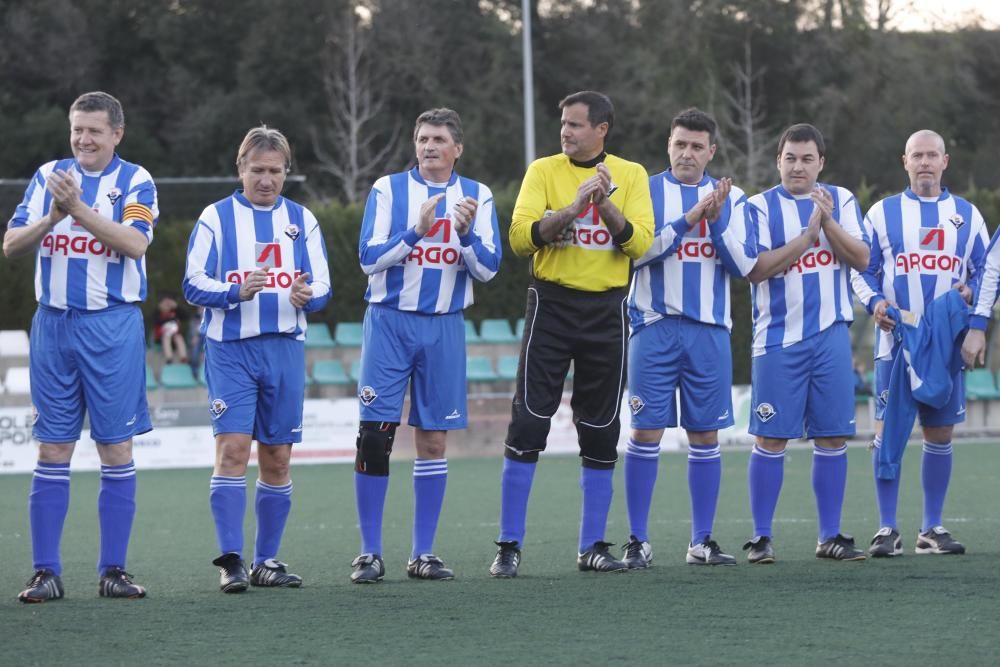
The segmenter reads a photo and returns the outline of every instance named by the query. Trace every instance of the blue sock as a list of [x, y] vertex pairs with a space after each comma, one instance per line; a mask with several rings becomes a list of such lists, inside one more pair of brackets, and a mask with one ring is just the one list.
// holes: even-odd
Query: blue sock
[[447, 459], [418, 459], [414, 461], [413, 473], [414, 513], [411, 560], [421, 555], [433, 553], [433, 543], [445, 493], [448, 472]]
[[371, 475], [355, 472], [355, 493], [362, 544], [361, 553], [382, 554], [382, 525], [385, 500], [389, 479], [388, 475]]
[[244, 543], [243, 534], [243, 523], [246, 505], [246, 476], [231, 477], [218, 475], [213, 475], [210, 484], [210, 504], [215, 524], [218, 542], [221, 554], [236, 553], [242, 557]]
[[812, 472], [812, 482], [817, 510], [819, 527], [818, 534], [820, 543], [832, 538], [840, 533], [841, 516], [847, 477], [847, 448], [846, 444], [836, 449], [827, 449], [814, 444]]
[[768, 451], [754, 444], [748, 466], [748, 477], [751, 512], [754, 525], [754, 536], [773, 537], [772, 524], [783, 481], [784, 465], [784, 451], [776, 453]]
[[598, 469], [586, 467], [581, 467], [580, 486], [583, 494], [580, 528], [580, 553], [590, 549], [595, 542], [604, 541], [607, 519], [613, 495], [613, 479], [614, 469]]
[[877, 475], [879, 451], [881, 444], [881, 437], [876, 436], [873, 441], [874, 447], [872, 453], [873, 468], [875, 483], [876, 496], [880, 519], [880, 527], [897, 528], [897, 512], [898, 498], [902, 467], [896, 478], [891, 480], [879, 479]]
[[127, 464], [116, 466], [101, 465], [101, 486], [98, 499], [98, 508], [101, 544], [98, 570], [101, 575], [109, 567], [125, 568], [129, 539], [136, 509], [136, 473], [134, 462], [130, 460]]
[[46, 569], [52, 570], [57, 575], [61, 575], [60, 543], [64, 521], [68, 511], [70, 495], [70, 463], [45, 463], [38, 461], [35, 468], [29, 500], [29, 508], [33, 553], [33, 566], [35, 570]]
[[256, 483], [255, 509], [257, 526], [256, 535], [254, 565], [258, 565], [269, 559], [276, 559], [291, 506], [293, 486], [291, 482], [279, 486], [267, 484], [258, 479]]
[[943, 508], [949, 485], [952, 468], [952, 443], [935, 444], [924, 441], [923, 446], [922, 469], [922, 484], [924, 496], [924, 503], [922, 532], [942, 524], [942, 518]]
[[516, 461], [505, 457], [501, 485], [501, 509], [499, 542], [516, 542], [522, 546], [526, 530], [526, 518], [528, 502], [537, 463]]
[[713, 527], [719, 493], [721, 477], [721, 450], [718, 443], [704, 445], [689, 444], [687, 475], [692, 514], [691, 545], [700, 543], [711, 534]]
[[660, 443], [645, 443], [629, 439], [624, 462], [624, 472], [627, 507], [631, 535], [640, 541], [648, 541], [648, 521], [658, 470]]

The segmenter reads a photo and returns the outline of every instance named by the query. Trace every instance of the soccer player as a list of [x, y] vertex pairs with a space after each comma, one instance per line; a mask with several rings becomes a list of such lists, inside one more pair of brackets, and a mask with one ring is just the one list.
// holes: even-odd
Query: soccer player
[[[291, 151], [286, 137], [276, 129], [263, 126], [250, 129], [239, 148], [236, 163], [243, 189], [203, 210], [190, 236], [183, 289], [186, 300], [205, 309], [200, 330], [205, 342], [205, 370], [210, 414], [216, 442], [216, 458], [209, 495], [221, 555], [212, 562], [220, 568], [220, 589], [227, 594], [245, 591], [249, 585], [265, 587], [300, 587], [302, 579], [276, 558], [291, 505], [293, 487], [289, 474], [292, 445], [301, 441], [304, 393], [306, 313], [322, 309], [331, 296], [328, 260], [322, 233], [314, 215], [306, 208], [280, 195], [291, 164]], [[246, 501], [246, 474], [252, 440], [256, 440], [259, 469], [255, 495], [256, 529], [255, 553], [249, 574], [243, 558], [243, 526]]]
[[707, 113], [691, 107], [673, 118], [667, 145], [670, 169], [649, 178], [655, 224], [653, 247], [637, 262], [629, 298], [630, 335], [628, 369], [632, 430], [625, 457], [625, 484], [631, 536], [624, 548], [626, 562], [631, 569], [649, 567], [653, 552], [648, 540], [648, 517], [658, 469], [659, 445], [665, 428], [678, 426], [676, 394], [680, 389], [682, 424], [688, 436], [688, 479], [693, 525], [685, 561], [690, 564], [729, 565], [736, 563], [711, 537], [721, 478], [721, 458], [717, 431], [734, 424], [731, 396], [732, 372], [730, 298], [730, 275], [745, 278], [756, 262], [756, 248], [743, 211], [747, 196], [728, 179], [715, 179], [704, 171], [716, 153], [716, 123]]
[[581, 91], [560, 101], [562, 153], [537, 160], [528, 167], [517, 199], [510, 230], [510, 244], [516, 254], [531, 257], [533, 281], [528, 289], [526, 319], [505, 452], [498, 551], [490, 570], [492, 577], [516, 577], [524, 539], [528, 499], [539, 454], [545, 449], [551, 418], [559, 407], [570, 362], [574, 363], [573, 417], [578, 433], [582, 466], [580, 482], [583, 498], [577, 563], [579, 570], [608, 572], [626, 569], [628, 565], [612, 556], [604, 533], [613, 492], [613, 477], [620, 426], [619, 410], [626, 373], [626, 299], [631, 261], [641, 258], [652, 243], [653, 221], [648, 176], [642, 166], [607, 153], [604, 149], [615, 120], [611, 100], [599, 92]]
[[463, 310], [473, 303], [473, 281], [487, 282], [495, 276], [501, 260], [501, 246], [493, 196], [488, 186], [459, 175], [454, 168], [464, 149], [462, 122], [457, 112], [439, 107], [419, 114], [413, 136], [417, 167], [377, 179], [367, 200], [360, 237], [360, 265], [369, 278], [359, 382], [360, 427], [357, 439], [355, 486], [361, 538], [361, 553], [352, 563], [352, 583], [375, 583], [383, 578], [385, 570], [382, 554], [382, 521], [394, 435], [401, 418], [406, 386], [410, 385], [409, 425], [413, 426], [417, 457], [413, 466], [414, 511], [411, 552], [407, 567], [408, 577], [431, 580], [453, 579], [454, 574], [432, 550], [445, 492], [448, 468], [445, 456], [448, 431], [467, 427], [465, 332]]
[[[896, 323], [885, 311], [890, 304], [920, 316], [934, 298], [956, 288], [969, 303], [981, 280], [988, 239], [984, 219], [976, 207], [942, 187], [942, 176], [950, 161], [941, 135], [929, 130], [921, 130], [908, 137], [902, 162], [911, 183], [905, 191], [877, 202], [867, 214], [866, 221], [872, 231], [872, 259], [864, 271], [853, 276], [853, 287], [877, 324], [875, 354], [876, 431], [873, 456], [876, 471], [893, 358], [900, 352], [891, 332]], [[916, 542], [916, 554], [962, 554], [966, 549], [940, 524], [952, 469], [952, 435], [955, 424], [964, 421], [965, 407], [964, 377], [961, 371], [954, 373], [952, 394], [947, 404], [938, 409], [918, 404], [923, 436], [922, 483], [924, 498], [922, 524]], [[893, 557], [904, 553], [896, 519], [900, 478], [887, 480], [875, 478], [880, 525], [868, 551], [872, 557]], [[973, 342], [984, 331], [994, 297], [984, 292], [985, 307], [976, 311], [981, 316], [970, 321]]]
[[866, 556], [839, 527], [847, 474], [846, 439], [855, 433], [852, 359], [848, 327], [853, 318], [849, 269], [864, 270], [869, 260], [869, 242], [855, 197], [845, 188], [816, 183], [825, 163], [825, 145], [821, 133], [809, 124], [789, 126], [780, 139], [777, 161], [781, 184], [748, 199], [748, 213], [758, 246], [758, 261], [748, 276], [753, 285], [752, 408], [749, 431], [757, 437], [749, 461], [749, 487], [754, 536], [745, 546], [750, 563], [774, 563], [772, 522], [783, 479], [786, 441], [806, 435], [814, 440], [812, 478], [819, 522], [816, 557], [843, 560], [863, 560]]
[[36, 252], [35, 284], [38, 307], [31, 326], [30, 383], [35, 416], [33, 433], [39, 444], [39, 460], [33, 477], [29, 508], [35, 573], [18, 597], [23, 603], [62, 599], [60, 539], [69, 504], [70, 463], [86, 412], [102, 464], [98, 511], [100, 527], [99, 594], [105, 597], [142, 598], [147, 592], [125, 572], [127, 549], [135, 512], [136, 474], [132, 454], [132, 437], [151, 430], [145, 391], [145, 332], [139, 304], [147, 294], [145, 257], [158, 215], [156, 189], [148, 171], [123, 160], [114, 152], [124, 135], [124, 115], [120, 102], [105, 92], [88, 92], [75, 99], [69, 111], [71, 157], [47, 163], [37, 170], [9, 223], [2, 247], [7, 258]]

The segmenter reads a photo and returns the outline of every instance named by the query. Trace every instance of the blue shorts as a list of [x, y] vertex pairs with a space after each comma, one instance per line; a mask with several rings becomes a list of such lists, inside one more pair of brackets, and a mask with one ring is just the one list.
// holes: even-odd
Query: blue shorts
[[855, 435], [854, 381], [849, 333], [847, 323], [837, 323], [817, 334], [786, 348], [776, 347], [768, 348], [765, 354], [753, 358], [750, 433], [768, 438], [789, 439], [801, 437], [804, 429], [808, 438], [827, 437], [849, 437]]
[[61, 310], [40, 306], [34, 315], [30, 335], [30, 380], [32, 401], [36, 412], [33, 435], [40, 443], [53, 444], [75, 443], [80, 438], [85, 412], [89, 414], [91, 437], [98, 444], [113, 444], [123, 442], [152, 429], [146, 398], [145, 379], [145, 334], [141, 310], [134, 304], [125, 304], [98, 311]]
[[[935, 408], [917, 401], [919, 420], [922, 426], [933, 427], [953, 425], [964, 421], [966, 412], [965, 406], [964, 373], [960, 370], [952, 377], [953, 389], [947, 404], [940, 408]], [[876, 360], [874, 385], [875, 393], [875, 420], [883, 421], [888, 398], [888, 390], [893, 360]]]
[[643, 328], [630, 338], [628, 356], [629, 404], [632, 412], [631, 425], [633, 429], [651, 430], [676, 427], [678, 423], [676, 393], [680, 388], [681, 426], [688, 431], [703, 432], [725, 428], [734, 424], [731, 396], [732, 367], [730, 334], [726, 328], [700, 322], [684, 317], [666, 317]]
[[305, 378], [305, 343], [290, 336], [272, 334], [225, 342], [206, 340], [205, 359], [205, 376], [208, 387], [209, 407], [214, 434], [229, 433], [249, 434], [262, 445], [279, 445], [301, 442]]
[[461, 312], [438, 315], [428, 315], [371, 304], [367, 309], [363, 324], [363, 344], [358, 391], [361, 421], [400, 422], [406, 388], [409, 380], [411, 405], [408, 424], [425, 430], [451, 430], [465, 428], [467, 423], [466, 356], [464, 318]]

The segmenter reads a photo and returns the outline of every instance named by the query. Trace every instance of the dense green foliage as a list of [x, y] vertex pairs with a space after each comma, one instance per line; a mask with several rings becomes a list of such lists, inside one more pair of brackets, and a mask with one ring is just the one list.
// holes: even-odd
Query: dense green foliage
[[[462, 113], [466, 149], [459, 166], [462, 173], [489, 184], [496, 193], [501, 227], [505, 229], [524, 167], [520, 39], [521, 3], [516, 0], [364, 0], [229, 1], [159, 0], [38, 0], [28, 3], [0, 0], [0, 124], [9, 129], [0, 160], [0, 178], [28, 178], [39, 164], [67, 153], [66, 107], [81, 90], [106, 89], [121, 98], [128, 122], [121, 155], [147, 167], [155, 177], [232, 176], [236, 147], [248, 127], [263, 122], [283, 130], [293, 143], [296, 173], [307, 179], [291, 196], [312, 206], [322, 221], [333, 266], [336, 300], [321, 316], [329, 321], [361, 319], [365, 281], [357, 266], [356, 249], [362, 201], [374, 178], [411, 163], [410, 126], [421, 109], [447, 105]], [[1000, 172], [994, 166], [1000, 147], [1000, 39], [998, 33], [971, 28], [949, 32], [901, 33], [892, 30], [892, 12], [908, 11], [904, 2], [880, 2], [887, 15], [868, 16], [863, 0], [592, 0], [556, 0], [532, 5], [537, 154], [558, 151], [558, 100], [575, 89], [594, 88], [609, 93], [618, 108], [609, 148], [657, 173], [666, 167], [665, 143], [670, 117], [685, 106], [699, 105], [720, 120], [719, 151], [710, 169], [753, 193], [775, 182], [774, 143], [783, 126], [800, 121], [814, 122], [829, 139], [824, 180], [854, 189], [863, 207], [907, 183], [898, 159], [908, 133], [925, 126], [942, 132], [952, 158], [945, 182], [977, 203], [992, 226], [1000, 219]], [[198, 210], [227, 191], [163, 184], [160, 189], [162, 219], [148, 256], [151, 298], [178, 292], [187, 237]], [[494, 283], [479, 287], [471, 318], [521, 316], [528, 264], [505, 249], [504, 263]], [[0, 327], [27, 327], [33, 308], [31, 260], [0, 261]], [[736, 379], [748, 378], [749, 290], [738, 283], [733, 291]], [[14, 209], [24, 186], [0, 184], [0, 216]]]

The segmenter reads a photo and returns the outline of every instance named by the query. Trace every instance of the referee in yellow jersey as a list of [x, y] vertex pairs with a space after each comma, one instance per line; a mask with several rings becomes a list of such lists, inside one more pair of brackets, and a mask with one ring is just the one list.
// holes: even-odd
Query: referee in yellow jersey
[[627, 565], [610, 555], [604, 533], [613, 492], [613, 474], [620, 428], [619, 407], [625, 382], [627, 327], [626, 300], [632, 260], [640, 258], [651, 246], [654, 226], [647, 172], [642, 166], [607, 153], [604, 147], [615, 121], [612, 100], [599, 92], [581, 91], [560, 101], [562, 153], [537, 160], [527, 169], [516, 203], [510, 230], [510, 245], [516, 254], [531, 257], [532, 282], [528, 290], [525, 323], [511, 421], [505, 442], [499, 548], [490, 572], [495, 577], [513, 577], [517, 574], [525, 530], [528, 498], [539, 453], [545, 449], [551, 419], [560, 404], [563, 385], [572, 360], [574, 368], [573, 412], [582, 459], [581, 486], [583, 493], [578, 564], [579, 570], [610, 571], [625, 569]]

